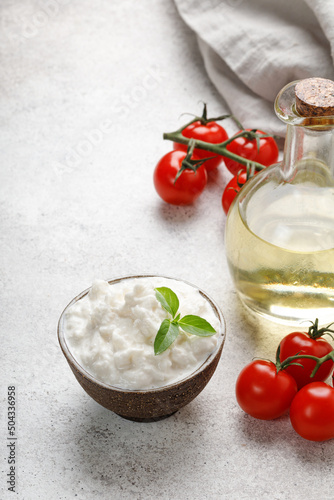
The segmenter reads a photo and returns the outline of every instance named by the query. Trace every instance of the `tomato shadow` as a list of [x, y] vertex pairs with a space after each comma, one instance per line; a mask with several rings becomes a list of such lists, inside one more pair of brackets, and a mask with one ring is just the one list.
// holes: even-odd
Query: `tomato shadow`
[[188, 223], [190, 219], [191, 219], [201, 210], [197, 199], [194, 204], [181, 206], [182, 205], [176, 205], [168, 204], [162, 201], [159, 204], [157, 208], [157, 215], [163, 222], [171, 225]]
[[265, 445], [266, 447], [271, 446], [276, 446], [280, 443], [289, 443], [294, 436], [294, 432], [291, 426], [288, 415], [284, 415], [274, 420], [262, 420], [256, 419], [242, 412], [236, 422], [237, 431], [242, 439], [243, 439], [245, 444], [254, 446], [255, 442], [259, 446]]
[[317, 442], [305, 440], [295, 432], [290, 422], [289, 415], [286, 414], [274, 420], [269, 421], [256, 419], [242, 412], [236, 422], [236, 431], [243, 446], [248, 447], [257, 448], [263, 452], [265, 451], [271, 454], [274, 449], [277, 457], [281, 456], [283, 458], [287, 456], [293, 457], [303, 466], [312, 467], [314, 473], [321, 472], [326, 462], [332, 461], [334, 450], [334, 439], [326, 442]]

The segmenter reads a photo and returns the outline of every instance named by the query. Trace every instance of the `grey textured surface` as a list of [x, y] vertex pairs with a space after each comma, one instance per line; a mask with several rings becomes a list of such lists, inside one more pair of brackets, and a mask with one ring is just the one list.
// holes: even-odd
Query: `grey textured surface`
[[[170, 0], [144, 1], [67, 0], [27, 1], [2, 0], [1, 5], [1, 154], [1, 380], [1, 499], [45, 500], [110, 498], [114, 500], [185, 499], [332, 499], [332, 443], [307, 443], [294, 433], [286, 416], [272, 422], [254, 421], [237, 407], [234, 396], [236, 374], [255, 356], [273, 357], [278, 336], [288, 330], [248, 318], [239, 305], [230, 281], [224, 254], [224, 215], [220, 206], [221, 193], [230, 176], [222, 169], [210, 178], [207, 190], [193, 207], [182, 208], [164, 205], [155, 193], [151, 176], [156, 162], [171, 146], [161, 140], [162, 133], [179, 127], [181, 112], [200, 112], [200, 100], [208, 101], [210, 114], [224, 112], [224, 104], [207, 78], [194, 36], [182, 22]], [[76, 382], [57, 344], [56, 328], [59, 315], [68, 302], [95, 279], [138, 273], [158, 273], [188, 280], [205, 289], [221, 306], [227, 322], [227, 339], [219, 367], [206, 389], [195, 401], [169, 419], [156, 423], [142, 424], [126, 421], [91, 401]], [[17, 494], [7, 492], [6, 477], [8, 469], [6, 402], [8, 384], [17, 387]]]

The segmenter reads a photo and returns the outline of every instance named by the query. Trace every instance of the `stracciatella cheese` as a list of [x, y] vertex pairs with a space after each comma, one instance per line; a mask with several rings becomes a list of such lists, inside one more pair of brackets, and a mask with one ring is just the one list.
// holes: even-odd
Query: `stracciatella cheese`
[[156, 298], [154, 288], [163, 286], [171, 288], [178, 296], [180, 304], [179, 311], [182, 316], [193, 314], [203, 317], [219, 332], [219, 321], [211, 306], [196, 288], [179, 281], [161, 277], [144, 277], [126, 279], [113, 284], [100, 280], [95, 281], [88, 294], [70, 307], [65, 315], [65, 338], [75, 359], [88, 372], [101, 382], [124, 389], [147, 389], [161, 387], [182, 379], [197, 369], [216, 348], [218, 340], [218, 333], [210, 337], [199, 337], [181, 332], [174, 343], [164, 352], [158, 355], [154, 354], [154, 340], [162, 321], [171, 316], [163, 308]]

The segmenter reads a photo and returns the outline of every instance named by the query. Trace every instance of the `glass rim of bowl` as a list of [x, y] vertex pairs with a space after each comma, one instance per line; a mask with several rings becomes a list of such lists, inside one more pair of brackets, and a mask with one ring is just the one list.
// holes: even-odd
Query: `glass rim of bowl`
[[114, 284], [128, 279], [147, 278], [160, 278], [173, 280], [182, 282], [187, 285], [198, 290], [202, 297], [208, 301], [219, 321], [218, 342], [213, 352], [211, 352], [202, 364], [195, 370], [183, 378], [160, 387], [145, 389], [128, 389], [115, 386], [103, 382], [90, 373], [80, 364], [72, 353], [65, 337], [65, 332], [64, 325], [66, 313], [71, 306], [83, 298], [89, 293], [91, 286], [81, 292], [68, 303], [62, 312], [58, 321], [57, 330], [58, 341], [66, 359], [71, 362], [78, 371], [86, 378], [92, 382], [106, 389], [110, 389], [122, 393], [142, 393], [161, 392], [168, 388], [178, 385], [192, 378], [193, 376], [202, 371], [212, 362], [217, 354], [222, 348], [225, 342], [226, 336], [226, 323], [222, 312], [216, 301], [209, 296], [205, 291], [192, 283], [186, 280], [169, 276], [153, 274], [142, 274], [138, 275], [122, 276], [106, 280], [110, 284]]

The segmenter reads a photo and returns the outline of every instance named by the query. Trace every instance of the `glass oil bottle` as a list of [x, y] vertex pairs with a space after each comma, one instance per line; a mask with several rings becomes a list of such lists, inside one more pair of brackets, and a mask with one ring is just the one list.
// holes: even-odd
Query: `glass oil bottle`
[[262, 171], [249, 180], [236, 198], [229, 212], [226, 224], [225, 242], [227, 259], [235, 287], [242, 302], [255, 313], [284, 324], [299, 324], [303, 321], [319, 319], [320, 325], [334, 321], [334, 83], [326, 79], [313, 78], [289, 84], [278, 95], [275, 104], [276, 115], [287, 124], [287, 131], [283, 161]]

